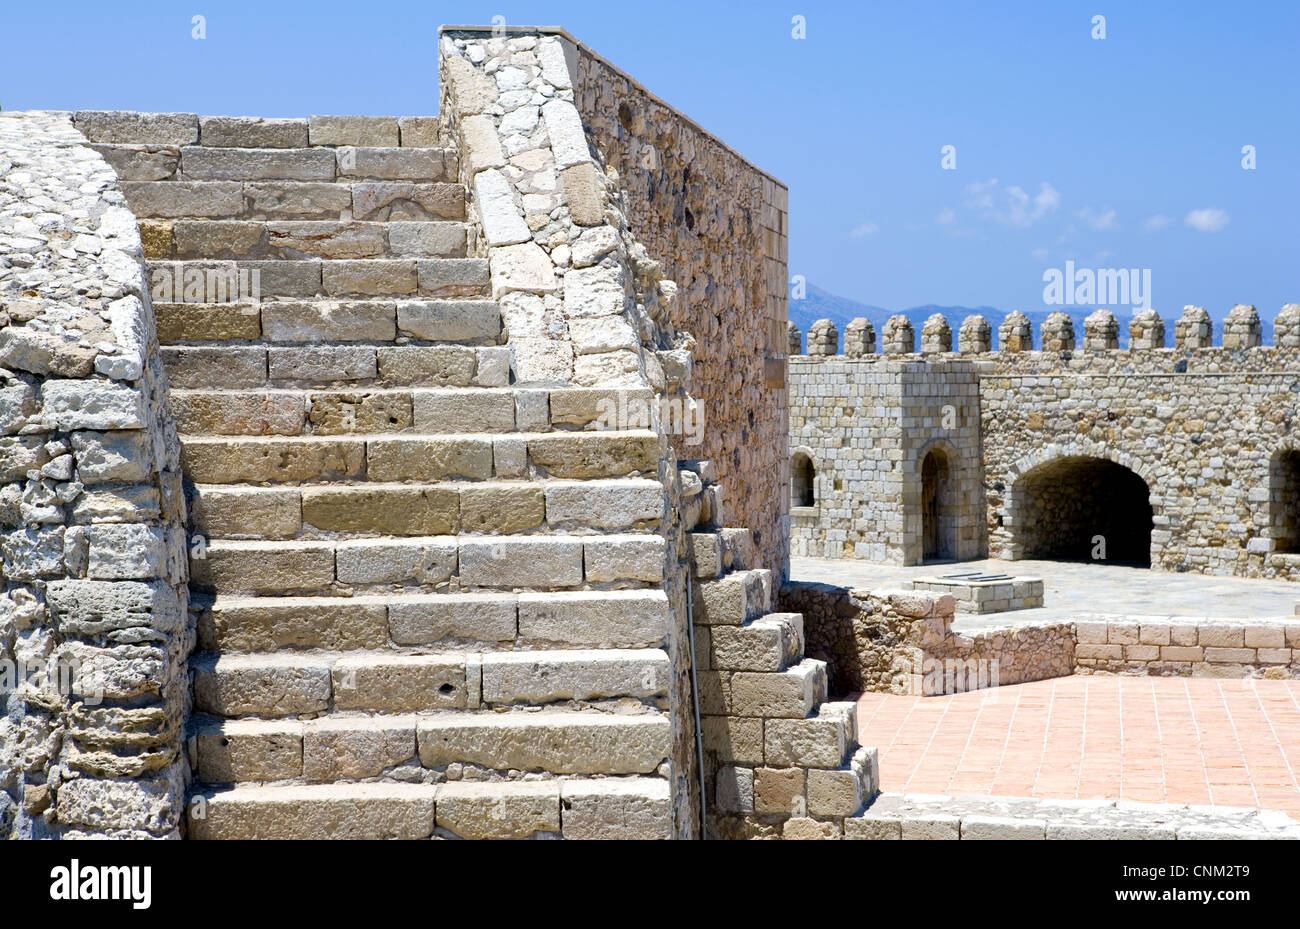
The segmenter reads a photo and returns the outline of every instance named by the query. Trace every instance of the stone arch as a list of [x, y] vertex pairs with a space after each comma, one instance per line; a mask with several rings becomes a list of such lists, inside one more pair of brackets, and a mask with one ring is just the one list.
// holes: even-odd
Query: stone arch
[[1288, 447], [1277, 451], [1270, 461], [1269, 474], [1268, 502], [1273, 551], [1283, 553], [1300, 553], [1300, 448]]
[[1044, 448], [1018, 461], [1012, 470], [1009, 500], [1003, 519], [1012, 539], [1006, 554], [1009, 558], [1041, 558], [1050, 560], [1091, 561], [1102, 551], [1107, 562], [1150, 566], [1153, 562], [1152, 537], [1157, 502], [1149, 470], [1129, 454], [1082, 442]]
[[814, 454], [811, 449], [802, 446], [793, 450], [790, 457], [791, 493], [791, 507], [808, 507], [815, 506], [817, 501], [816, 485], [817, 467]]

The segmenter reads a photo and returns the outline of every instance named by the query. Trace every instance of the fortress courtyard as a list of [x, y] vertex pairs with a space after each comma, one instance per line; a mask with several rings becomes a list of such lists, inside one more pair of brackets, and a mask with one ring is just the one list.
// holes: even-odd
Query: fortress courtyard
[[[910, 795], [942, 795], [974, 802], [976, 796], [1080, 802], [1107, 801], [1264, 809], [1300, 816], [1300, 680], [1076, 674], [1063, 677], [938, 696], [878, 693], [855, 694], [860, 738], [879, 748], [882, 780], [891, 792]], [[959, 636], [999, 627], [1101, 618], [1109, 620], [1224, 623], [1266, 620], [1279, 624], [1294, 616], [1300, 596], [1293, 584], [1268, 580], [1169, 573], [1133, 567], [1087, 563], [988, 560], [903, 567], [844, 560], [796, 558], [791, 563], [793, 580], [832, 583], [851, 588], [907, 588], [913, 579], [966, 571], [1043, 579], [1045, 607], [985, 614], [957, 613], [950, 629]]]

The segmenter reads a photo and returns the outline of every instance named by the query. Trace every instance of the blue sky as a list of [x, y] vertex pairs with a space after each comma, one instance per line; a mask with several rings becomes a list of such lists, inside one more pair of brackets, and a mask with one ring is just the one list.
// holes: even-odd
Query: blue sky
[[[892, 308], [931, 303], [1043, 310], [1043, 273], [1072, 259], [1079, 268], [1150, 268], [1153, 305], [1168, 317], [1195, 302], [1222, 316], [1234, 301], [1255, 303], [1268, 321], [1284, 302], [1300, 302], [1300, 2], [1208, 2], [854, 3], [515, 3], [298, 0], [26, 3], [8, 0], [0, 11], [0, 102], [6, 108], [181, 110], [212, 114], [303, 116], [315, 113], [426, 114], [437, 110], [435, 28], [445, 22], [559, 23], [791, 187], [791, 273], [855, 300]], [[193, 15], [206, 17], [207, 39], [191, 38]], [[956, 170], [942, 169], [941, 150], [955, 145]], [[1255, 146], [1256, 169], [1241, 168], [1245, 145]], [[792, 38], [793, 17], [806, 21], [806, 39]], [[1105, 16], [1105, 39], [1092, 38], [1097, 14]]]

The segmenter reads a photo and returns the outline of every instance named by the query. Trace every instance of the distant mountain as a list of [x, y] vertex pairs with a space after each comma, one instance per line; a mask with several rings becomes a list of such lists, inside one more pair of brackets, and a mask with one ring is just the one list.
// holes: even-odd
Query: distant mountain
[[[916, 343], [919, 348], [921, 330], [926, 319], [934, 313], [943, 313], [952, 328], [955, 350], [958, 330], [964, 318], [976, 314], [983, 315], [992, 327], [994, 348], [998, 347], [997, 328], [1009, 312], [988, 306], [975, 307], [927, 305], [896, 311], [857, 302], [825, 291], [809, 283], [804, 299], [790, 299], [788, 316], [804, 336], [804, 347], [809, 327], [819, 319], [828, 318], [835, 324], [840, 336], [840, 348], [842, 352], [844, 328], [853, 318], [864, 317], [875, 327], [878, 350], [884, 324], [890, 316], [901, 313], [909, 318], [916, 335]], [[1039, 343], [1043, 323], [1053, 309], [1022, 310], [1033, 326], [1035, 345]], [[1069, 312], [1074, 325], [1077, 342], [1081, 345], [1084, 331], [1084, 320], [1093, 310], [1088, 308], [1071, 308]], [[1127, 321], [1130, 315], [1124, 307], [1113, 310], [1120, 323], [1120, 345], [1125, 348], [1128, 343]], [[1166, 317], [1166, 342], [1172, 346], [1175, 317]], [[1220, 325], [1216, 319], [1215, 342], [1219, 343]], [[1265, 322], [1266, 336], [1271, 326]]]
[[876, 318], [887, 319], [891, 312], [882, 308], [864, 304], [832, 294], [808, 283], [806, 298], [798, 300], [790, 300], [788, 318], [805, 334], [813, 322], [823, 318], [831, 318], [842, 335], [845, 324], [855, 318], [864, 316], [875, 324]]

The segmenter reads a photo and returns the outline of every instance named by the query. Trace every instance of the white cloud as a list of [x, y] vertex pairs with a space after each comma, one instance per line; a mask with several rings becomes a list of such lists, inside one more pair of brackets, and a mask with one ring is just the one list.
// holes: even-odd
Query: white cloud
[[1112, 208], [1107, 207], [1095, 213], [1091, 208], [1086, 207], [1076, 212], [1075, 216], [1095, 230], [1103, 231], [1115, 228], [1116, 211]]
[[867, 221], [854, 228], [850, 233], [850, 237], [855, 238], [861, 238], [873, 235], [879, 231], [878, 225], [873, 222]]
[[973, 183], [967, 186], [965, 207], [978, 211], [997, 222], [1022, 228], [1029, 226], [1057, 209], [1060, 204], [1060, 194], [1049, 182], [1041, 182], [1038, 193], [1032, 196], [1019, 186], [1001, 187], [997, 178], [991, 178], [986, 181]]
[[1173, 222], [1172, 218], [1163, 214], [1156, 214], [1146, 219], [1143, 223], [1144, 229], [1148, 231], [1157, 231], [1165, 228]]
[[1049, 250], [1043, 247], [1039, 247], [1031, 250], [1031, 257], [1039, 261], [1045, 261], [1049, 255]]
[[1229, 222], [1229, 217], [1226, 211], [1215, 208], [1206, 208], [1190, 211], [1185, 218], [1185, 224], [1194, 229], [1204, 232], [1216, 232], [1222, 230]]
[[993, 208], [993, 193], [998, 187], [998, 179], [992, 178], [983, 182], [976, 182], [969, 185], [966, 190], [967, 194], [966, 206], [972, 209], [987, 210]]
[[943, 208], [936, 218], [936, 223], [941, 226], [952, 226], [956, 221], [956, 212], [951, 208]]

